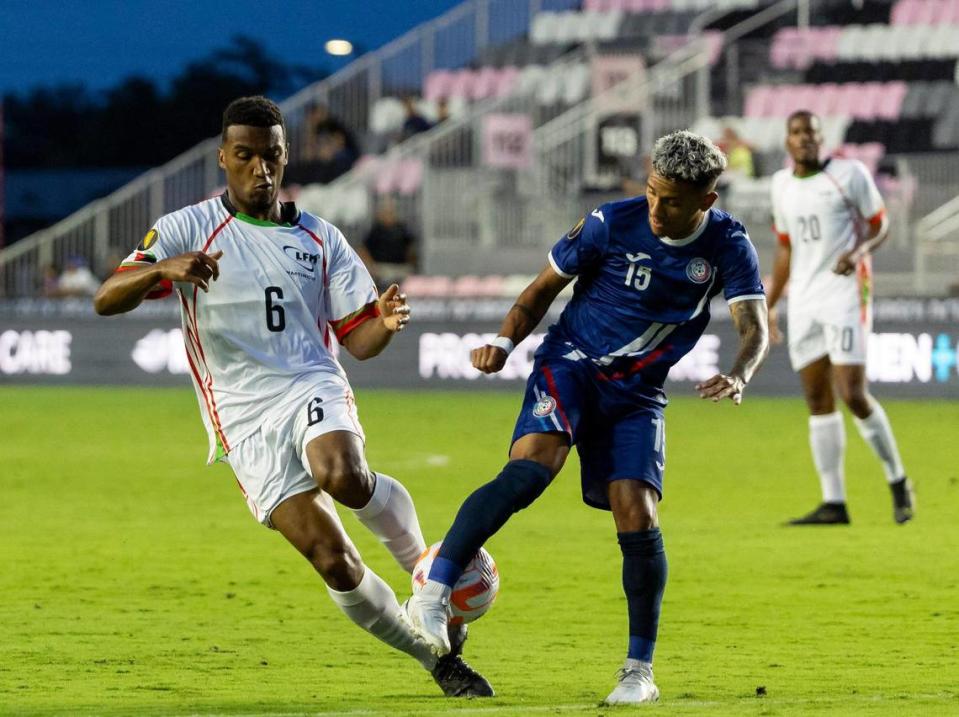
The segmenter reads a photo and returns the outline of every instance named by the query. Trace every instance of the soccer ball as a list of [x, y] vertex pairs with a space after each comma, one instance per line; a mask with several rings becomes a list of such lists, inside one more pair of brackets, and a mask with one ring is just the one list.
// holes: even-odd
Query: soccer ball
[[[484, 615], [492, 605], [497, 595], [499, 587], [499, 577], [496, 565], [491, 555], [484, 548], [480, 548], [479, 552], [468, 564], [453, 589], [450, 599], [451, 616], [449, 624], [469, 623]], [[417, 594], [426, 583], [433, 561], [438, 553], [442, 543], [438, 542], [429, 547], [420, 557], [412, 573], [412, 593]]]

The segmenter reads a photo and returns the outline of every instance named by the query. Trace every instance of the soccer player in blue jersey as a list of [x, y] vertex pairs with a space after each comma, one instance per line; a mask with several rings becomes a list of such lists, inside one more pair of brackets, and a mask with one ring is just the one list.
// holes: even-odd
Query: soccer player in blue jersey
[[551, 249], [548, 264], [506, 315], [496, 340], [472, 352], [473, 366], [489, 374], [502, 369], [513, 346], [530, 334], [561, 290], [576, 278], [573, 296], [538, 351], [513, 435], [509, 461], [499, 475], [467, 497], [445, 539], [424, 587], [406, 606], [414, 626], [440, 655], [450, 651], [447, 632], [451, 588], [475, 553], [514, 513], [532, 504], [560, 471], [573, 444], [579, 449], [583, 502], [612, 512], [623, 557], [623, 586], [628, 604], [629, 634], [627, 659], [607, 704], [654, 702], [660, 694], [653, 680], [652, 662], [667, 568], [656, 508], [662, 496], [665, 463], [664, 382], [671, 366], [692, 349], [708, 324], [710, 300], [722, 291], [739, 335], [739, 351], [731, 369], [696, 386], [701, 397], [716, 402], [727, 398], [739, 405], [745, 388], [767, 353], [767, 310], [756, 253], [741, 222], [714, 208], [716, 183], [726, 164], [725, 156], [707, 139], [684, 130], [660, 138], [654, 148], [646, 196], [605, 204], [589, 213]]

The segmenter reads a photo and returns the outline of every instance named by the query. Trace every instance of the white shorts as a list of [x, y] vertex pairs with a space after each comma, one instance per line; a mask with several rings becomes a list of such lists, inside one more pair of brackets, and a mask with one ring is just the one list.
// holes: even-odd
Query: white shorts
[[290, 404], [284, 418], [264, 421], [258, 430], [232, 447], [227, 459], [234, 472], [251, 511], [257, 521], [271, 528], [270, 516], [273, 510], [288, 497], [317, 488], [306, 458], [306, 446], [314, 438], [333, 431], [350, 431], [365, 440], [350, 386], [342, 377], [330, 374], [317, 381], [311, 392]]
[[870, 324], [868, 313], [865, 318], [859, 313], [848, 312], [831, 315], [827, 311], [814, 312], [797, 312], [788, 316], [788, 344], [790, 361], [794, 371], [798, 371], [824, 356], [828, 356], [832, 365], [862, 365], [866, 363], [868, 339]]

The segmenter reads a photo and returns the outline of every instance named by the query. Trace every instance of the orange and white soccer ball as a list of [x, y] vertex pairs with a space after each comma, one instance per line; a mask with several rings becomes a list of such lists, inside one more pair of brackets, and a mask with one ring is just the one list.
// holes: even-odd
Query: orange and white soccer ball
[[[454, 587], [450, 599], [451, 614], [450, 624], [469, 623], [484, 615], [492, 605], [497, 595], [499, 587], [499, 577], [496, 565], [491, 555], [484, 548], [480, 548], [479, 552], [468, 564]], [[429, 547], [420, 557], [412, 573], [412, 588], [415, 595], [426, 584], [433, 561], [437, 554], [442, 543], [438, 542]]]

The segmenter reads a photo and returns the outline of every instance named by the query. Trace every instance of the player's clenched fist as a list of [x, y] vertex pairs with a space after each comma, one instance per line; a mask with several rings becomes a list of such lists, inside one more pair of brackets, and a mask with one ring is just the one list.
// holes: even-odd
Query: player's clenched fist
[[178, 282], [186, 282], [194, 284], [205, 292], [209, 290], [209, 282], [218, 278], [219, 274], [218, 261], [223, 255], [223, 251], [218, 251], [212, 254], [197, 251], [181, 254], [161, 261], [156, 264], [156, 268], [160, 271], [162, 279]]
[[399, 292], [398, 284], [393, 284], [379, 296], [377, 303], [384, 326], [391, 332], [398, 332], [403, 330], [410, 320], [411, 309], [406, 300], [406, 295]]
[[502, 348], [488, 344], [471, 351], [471, 362], [474, 367], [484, 373], [495, 373], [501, 370], [504, 366], [508, 357], [507, 352]]

